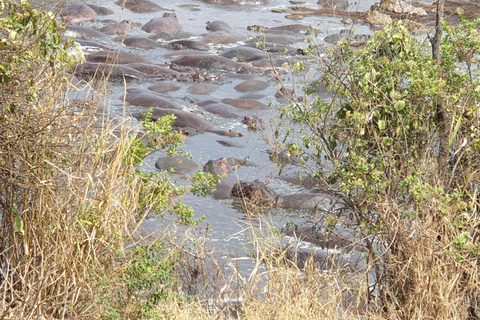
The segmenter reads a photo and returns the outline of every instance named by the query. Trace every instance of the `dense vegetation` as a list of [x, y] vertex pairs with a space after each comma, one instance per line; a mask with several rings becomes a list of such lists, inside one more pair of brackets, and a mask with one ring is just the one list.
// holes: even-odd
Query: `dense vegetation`
[[[387, 318], [417, 319], [424, 318], [461, 319], [479, 314], [477, 305], [478, 287], [478, 260], [480, 249], [478, 238], [478, 195], [480, 127], [478, 55], [480, 48], [480, 38], [477, 31], [480, 20], [470, 21], [462, 20], [458, 26], [445, 26], [440, 63], [433, 60], [427, 41], [413, 38], [400, 20], [376, 33], [362, 50], [353, 50], [349, 40], [343, 42], [331, 60], [319, 60], [325, 71], [323, 77], [305, 86], [306, 96], [283, 110], [283, 117], [301, 125], [299, 132], [291, 132], [283, 141], [289, 153], [303, 157], [306, 169], [327, 186], [336, 186], [351, 200], [355, 223], [359, 226], [357, 230], [369, 249], [369, 258], [376, 279], [364, 298]], [[334, 93], [331, 102], [314, 97], [314, 89], [324, 84]], [[297, 72], [303, 71], [303, 64], [295, 65]], [[442, 159], [442, 150], [448, 150], [446, 160]], [[447, 139], [442, 138], [445, 131]]]
[[[316, 62], [325, 70], [322, 77], [304, 86], [304, 97], [293, 97], [293, 104], [281, 110], [283, 121], [293, 121], [295, 129], [281, 141], [291, 155], [298, 155], [313, 177], [328, 187], [337, 188], [351, 200], [353, 221], [368, 250], [368, 265], [376, 277], [347, 277], [343, 273], [319, 274], [311, 262], [303, 271], [290, 262], [275, 230], [249, 228], [256, 267], [248, 279], [235, 272], [225, 275], [204, 241], [188, 246], [196, 254], [186, 254], [182, 245], [169, 246], [165, 235], [154, 239], [141, 237], [141, 224], [148, 214], [175, 213], [182, 224], [195, 224], [194, 212], [180, 201], [184, 192], [204, 192], [203, 184], [216, 182], [211, 176], [195, 175], [191, 189], [175, 187], [167, 173], [142, 172], [142, 159], [158, 148], [175, 154], [184, 138], [173, 130], [171, 116], [152, 123], [147, 113], [141, 128], [131, 128], [128, 119], [111, 119], [105, 115], [101, 92], [94, 90], [74, 95], [67, 71], [84, 57], [71, 41], [62, 38], [62, 29], [53, 14], [33, 10], [25, 0], [19, 4], [0, 0], [0, 214], [0, 316], [14, 319], [45, 318], [100, 319], [210, 319], [222, 317], [289, 319], [351, 318], [406, 319], [463, 319], [480, 317], [478, 305], [478, 197], [480, 130], [478, 55], [480, 50], [479, 21], [462, 21], [457, 27], [445, 26], [440, 61], [431, 58], [429, 44], [412, 37], [399, 21], [377, 33], [363, 49], [354, 50], [348, 39]], [[316, 88], [325, 84], [333, 93], [333, 99], [324, 101], [315, 94]], [[301, 74], [305, 66], [298, 62], [292, 68]], [[332, 216], [325, 220], [331, 225], [340, 217]], [[311, 43], [311, 53], [316, 57], [317, 45]]]
[[[188, 189], [174, 186], [167, 173], [148, 173], [140, 170], [142, 159], [155, 149], [162, 149], [174, 154], [184, 137], [172, 129], [173, 118], [165, 117], [156, 122], [150, 121], [147, 114], [141, 129], [132, 129], [128, 119], [111, 120], [104, 111], [101, 91], [93, 90], [75, 94], [68, 72], [74, 64], [82, 61], [84, 55], [71, 41], [62, 37], [62, 28], [53, 14], [34, 10], [25, 0], [20, 3], [0, 1], [0, 106], [0, 210], [1, 216], [0, 239], [0, 302], [2, 314], [18, 319], [26, 319], [42, 315], [46, 317], [94, 318], [100, 316], [113, 319], [128, 318], [130, 311], [140, 319], [151, 310], [153, 305], [167, 296], [173, 281], [173, 252], [164, 255], [163, 241], [151, 241], [131, 247], [144, 242], [138, 231], [143, 220], [150, 214], [176, 213], [181, 222], [191, 224], [196, 222], [192, 210], [178, 200]], [[206, 180], [199, 173], [195, 179], [201, 183]]]

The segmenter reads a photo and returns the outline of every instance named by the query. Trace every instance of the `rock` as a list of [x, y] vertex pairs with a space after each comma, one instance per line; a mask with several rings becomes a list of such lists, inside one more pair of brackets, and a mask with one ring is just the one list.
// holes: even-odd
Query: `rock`
[[382, 3], [382, 7], [384, 7], [386, 11], [387, 11], [399, 14], [407, 14], [414, 15], [425, 16], [428, 14], [427, 13], [423, 8], [415, 7], [410, 4], [400, 0], [383, 0]]
[[320, 0], [316, 3], [327, 9], [334, 9], [344, 11], [347, 9], [348, 9], [349, 5], [348, 0]]
[[392, 18], [388, 15], [380, 12], [376, 10], [372, 11], [367, 11], [365, 21], [373, 25], [389, 25], [393, 23]]

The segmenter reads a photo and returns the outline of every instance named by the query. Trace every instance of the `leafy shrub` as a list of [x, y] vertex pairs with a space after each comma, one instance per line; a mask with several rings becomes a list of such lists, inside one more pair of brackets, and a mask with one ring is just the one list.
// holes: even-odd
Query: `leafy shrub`
[[[480, 20], [470, 22], [464, 20], [456, 27], [446, 26], [441, 64], [436, 64], [428, 50], [426, 43], [412, 37], [400, 21], [376, 33], [363, 49], [353, 50], [349, 40], [343, 41], [335, 55], [321, 61], [325, 66], [323, 77], [307, 85], [304, 98], [281, 110], [284, 118], [300, 125], [299, 131], [283, 140], [288, 145], [294, 144], [299, 153], [308, 156], [305, 161], [314, 176], [338, 187], [352, 202], [352, 213], [369, 252], [370, 264], [376, 278], [366, 299], [388, 318], [416, 319], [421, 318], [463, 318], [477, 314], [479, 243], [477, 233], [479, 221], [477, 213], [479, 126], [479, 88], [478, 57], [480, 46], [480, 38], [477, 32]], [[331, 101], [322, 100], [314, 94], [314, 88], [324, 83], [334, 93]], [[448, 163], [444, 164], [440, 161], [442, 147], [448, 149]], [[443, 128], [447, 128], [447, 140], [442, 138]]]

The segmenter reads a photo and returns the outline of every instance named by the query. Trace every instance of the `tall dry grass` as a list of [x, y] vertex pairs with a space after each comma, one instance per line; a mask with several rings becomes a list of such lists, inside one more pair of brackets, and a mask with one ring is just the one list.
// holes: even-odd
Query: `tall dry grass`
[[[104, 105], [104, 92], [93, 90], [76, 93], [65, 72], [72, 61], [66, 56], [54, 16], [31, 9], [27, 3], [1, 2], [5, 10], [0, 31], [9, 49], [0, 51], [2, 65], [0, 87], [0, 215], [0, 317], [17, 319], [58, 318], [90, 319], [99, 318], [99, 300], [105, 288], [95, 285], [101, 276], [119, 274], [128, 262], [125, 253], [127, 245], [139, 241], [134, 234], [142, 220], [154, 207], [161, 206], [165, 211], [175, 205], [177, 193], [173, 191], [168, 177], [151, 179], [137, 175], [135, 163], [135, 150], [138, 132], [126, 118], [111, 120]], [[163, 190], [164, 196], [154, 197]]]

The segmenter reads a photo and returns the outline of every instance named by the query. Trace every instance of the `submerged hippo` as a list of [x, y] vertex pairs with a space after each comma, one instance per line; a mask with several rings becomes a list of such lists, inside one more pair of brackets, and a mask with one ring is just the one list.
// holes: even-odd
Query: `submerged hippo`
[[216, 186], [216, 190], [213, 194], [214, 199], [227, 199], [231, 198], [231, 191], [234, 185], [234, 184], [238, 182], [237, 178], [232, 176], [228, 176], [229, 173], [235, 170], [240, 166], [254, 166], [256, 165], [247, 160], [243, 159], [242, 160], [229, 157], [228, 159], [224, 157], [216, 160], [210, 160], [203, 165], [203, 171], [219, 176], [223, 177], [220, 183]]
[[90, 77], [101, 78], [107, 77], [112, 80], [145, 80], [149, 79], [154, 80], [162, 77], [150, 76], [145, 74], [139, 71], [124, 65], [118, 65], [102, 63], [91, 63], [88, 62], [78, 65], [72, 70], [75, 75], [81, 75]]
[[160, 170], [164, 170], [173, 174], [182, 175], [186, 174], [193, 171], [197, 169], [198, 165], [195, 162], [188, 158], [180, 156], [165, 156], [160, 158], [155, 162], [155, 167]]
[[181, 57], [172, 61], [172, 63], [179, 65], [193, 67], [197, 68], [215, 70], [238, 71], [248, 70], [252, 66], [245, 63], [236, 62], [224, 57], [206, 54], [195, 54]]
[[156, 48], [163, 47], [159, 42], [152, 40], [148, 38], [136, 36], [129, 36], [125, 37], [121, 36], [121, 37], [116, 38], [113, 40], [123, 42], [123, 44], [130, 47], [134, 47], [142, 49], [152, 49]]
[[66, 28], [65, 36], [71, 38], [75, 37], [77, 39], [81, 39], [86, 40], [99, 37], [103, 37], [107, 36], [103, 33], [89, 27], [85, 27], [76, 25], [67, 25]]
[[86, 55], [86, 60], [90, 62], [102, 63], [121, 64], [141, 63], [152, 64], [151, 61], [139, 55], [132, 53], [124, 51], [99, 51]]
[[92, 21], [96, 19], [97, 14], [92, 8], [85, 4], [72, 4], [62, 9], [60, 14], [63, 20], [72, 23], [77, 23], [85, 21]]
[[223, 21], [213, 21], [211, 22], [209, 21], [205, 24], [207, 24], [206, 29], [211, 32], [223, 31], [224, 32], [230, 32], [232, 31], [232, 27], [227, 23]]
[[125, 34], [135, 25], [132, 20], [123, 20], [120, 22], [113, 22], [101, 28], [100, 27], [100, 31], [106, 34], [113, 35], [118, 34], [116, 35], [121, 34], [121, 35]]
[[269, 57], [268, 53], [267, 53], [262, 50], [256, 48], [245, 46], [241, 46], [239, 47], [231, 48], [224, 51], [221, 56], [231, 59], [235, 58], [239, 61], [250, 62], [263, 59], [268, 59]]
[[208, 45], [192, 40], [178, 40], [170, 43], [172, 49], [176, 49], [176, 50], [188, 48], [189, 49], [203, 51], [207, 51], [210, 49]]
[[149, 0], [118, 0], [114, 3], [124, 8], [126, 8], [132, 11], [141, 13], [148, 12], [154, 12], [162, 10], [166, 10], [154, 2]]
[[227, 129], [225, 130], [217, 129], [209, 122], [202, 117], [192, 113], [186, 111], [173, 109], [153, 108], [152, 120], [156, 120], [161, 117], [165, 115], [175, 115], [176, 117], [174, 125], [175, 128], [181, 130], [187, 134], [191, 134], [209, 132], [225, 136], [236, 137], [240, 137], [244, 134], [231, 130]]
[[234, 185], [231, 193], [232, 197], [235, 197], [248, 200], [255, 204], [279, 207], [287, 209], [317, 211], [332, 213], [336, 213], [351, 208], [347, 200], [332, 191], [320, 190], [315, 193], [303, 193], [284, 195], [278, 193], [268, 186], [268, 181], [264, 182], [257, 180], [253, 182], [239, 182]]
[[125, 101], [132, 105], [144, 107], [157, 107], [167, 109], [182, 109], [181, 105], [171, 100], [166, 98], [159, 94], [146, 89], [140, 88], [128, 88], [126, 94], [120, 100]]
[[142, 27], [142, 30], [149, 33], [163, 33], [180, 31], [183, 27], [178, 21], [177, 17], [175, 13], [164, 13], [162, 17], [152, 19]]

